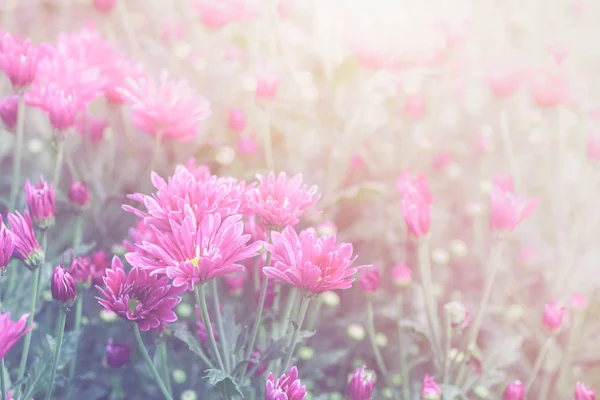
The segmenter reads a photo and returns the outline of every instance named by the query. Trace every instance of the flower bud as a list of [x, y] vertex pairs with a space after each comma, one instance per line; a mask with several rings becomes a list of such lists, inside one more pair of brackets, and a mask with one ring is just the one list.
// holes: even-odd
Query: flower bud
[[245, 116], [243, 110], [237, 108], [233, 108], [229, 110], [229, 121], [228, 119], [230, 129], [236, 132], [240, 132], [244, 130], [246, 123]]
[[68, 195], [70, 203], [79, 208], [83, 209], [87, 207], [90, 202], [90, 198], [89, 193], [84, 182], [73, 181], [69, 189]]
[[348, 337], [354, 340], [359, 341], [363, 340], [365, 336], [365, 330], [363, 326], [357, 323], [353, 323], [347, 326], [347, 333]]
[[96, 10], [102, 13], [109, 13], [113, 10], [116, 5], [116, 0], [93, 0], [94, 8], [95, 6]]
[[366, 366], [362, 366], [362, 367], [355, 370], [351, 377], [347, 387], [347, 393], [350, 400], [370, 400], [372, 397], [373, 388], [375, 383], [374, 374], [373, 372], [366, 372]]
[[55, 203], [54, 188], [52, 184], [48, 185], [41, 176], [40, 181], [33, 185], [28, 179], [25, 186], [26, 199], [27, 205], [33, 221], [40, 229], [44, 230], [53, 226], [55, 222]]
[[410, 285], [412, 281], [412, 271], [407, 265], [401, 264], [396, 264], [392, 269], [392, 279], [394, 284], [399, 287], [405, 287]]
[[77, 288], [76, 283], [72, 276], [68, 272], [64, 270], [63, 266], [60, 265], [55, 267], [51, 282], [51, 290], [54, 301], [58, 303], [67, 310], [68, 310], [75, 300], [77, 296]]
[[560, 307], [556, 305], [556, 300], [552, 300], [549, 304], [546, 304], [544, 308], [544, 312], [542, 321], [544, 326], [550, 330], [554, 331], [560, 328], [562, 324], [563, 317], [565, 312], [565, 307]]
[[525, 389], [520, 381], [517, 380], [507, 385], [503, 394], [503, 400], [523, 400], [525, 396]]
[[581, 382], [577, 382], [575, 389], [575, 400], [596, 400], [596, 395], [595, 391]]
[[106, 364], [112, 368], [119, 368], [125, 365], [129, 362], [130, 354], [130, 349], [129, 345], [125, 342], [115, 342], [111, 339], [107, 343], [105, 359]]
[[435, 380], [433, 376], [426, 375], [424, 378], [421, 390], [421, 400], [439, 400], [441, 397], [441, 390]]
[[3, 223], [1, 214], [0, 216], [0, 276], [4, 273], [12, 256], [15, 246], [15, 242], [12, 234], [6, 227]]
[[7, 129], [13, 131], [16, 125], [17, 119], [18, 109], [19, 97], [15, 95], [7, 97], [0, 102], [0, 117], [4, 124]]
[[359, 285], [360, 289], [364, 292], [371, 293], [376, 293], [379, 289], [381, 284], [380, 277], [380, 272], [378, 267], [372, 267], [362, 273], [359, 281]]

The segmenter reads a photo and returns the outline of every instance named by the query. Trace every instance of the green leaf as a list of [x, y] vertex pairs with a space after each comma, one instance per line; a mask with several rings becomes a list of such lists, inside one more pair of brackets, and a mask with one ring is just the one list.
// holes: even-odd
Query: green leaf
[[[294, 333], [290, 333], [285, 336], [271, 343], [267, 348], [261, 355], [261, 358], [258, 364], [262, 364], [271, 361], [281, 359], [286, 355], [286, 351], [290, 341]], [[297, 343], [301, 343], [306, 339], [312, 337], [315, 333], [315, 331], [299, 331], [297, 339]]]
[[169, 328], [174, 332], [175, 337], [188, 345], [189, 349], [196, 354], [200, 356], [204, 356], [205, 354], [201, 347], [199, 342], [196, 337], [189, 332], [185, 326], [177, 325], [173, 325]]
[[208, 369], [205, 377], [208, 378], [208, 383], [213, 386], [217, 387], [220, 392], [224, 394], [226, 398], [230, 398], [237, 395], [244, 398], [239, 386], [235, 380], [228, 374], [224, 371], [219, 369]]
[[248, 338], [249, 331], [247, 326], [244, 326], [244, 327], [240, 334], [238, 335], [234, 349], [234, 353], [237, 357], [243, 349], [244, 344], [247, 342]]

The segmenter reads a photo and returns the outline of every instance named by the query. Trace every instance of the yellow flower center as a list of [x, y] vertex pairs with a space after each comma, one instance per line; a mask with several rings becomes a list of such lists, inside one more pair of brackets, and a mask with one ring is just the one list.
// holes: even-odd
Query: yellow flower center
[[188, 260], [189, 262], [193, 264], [195, 268], [199, 268], [199, 257], [195, 257], [195, 258]]

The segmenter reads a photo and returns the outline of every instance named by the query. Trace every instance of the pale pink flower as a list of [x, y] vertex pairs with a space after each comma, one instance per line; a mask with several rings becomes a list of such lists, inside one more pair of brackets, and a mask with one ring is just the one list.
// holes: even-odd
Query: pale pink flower
[[171, 232], [165, 233], [155, 230], [157, 243], [144, 242], [138, 246], [141, 252], [128, 253], [126, 257], [130, 264], [145, 270], [150, 270], [152, 275], [163, 274], [173, 280], [173, 285], [177, 287], [183, 286], [192, 291], [197, 283], [201, 284], [217, 277], [233, 272], [245, 270], [241, 262], [246, 259], [256, 256], [262, 244], [258, 242], [247, 245], [251, 236], [243, 233], [242, 215], [231, 215], [223, 219], [220, 214], [207, 214], [202, 220], [198, 221], [190, 205], [185, 205], [184, 210], [185, 215], [181, 224], [171, 220]]
[[544, 312], [542, 320], [544, 326], [549, 329], [553, 331], [558, 329], [561, 327], [566, 308], [564, 307], [558, 306], [556, 301], [554, 298], [552, 301], [544, 306]]
[[202, 23], [204, 25], [210, 28], [217, 29], [222, 27], [232, 22], [253, 19], [256, 15], [256, 10], [253, 8], [248, 0], [195, 0], [194, 5]]
[[97, 11], [101, 12], [102, 13], [109, 13], [115, 8], [117, 0], [93, 0], [93, 4]]
[[407, 265], [403, 264], [397, 264], [392, 267], [392, 280], [395, 285], [401, 287], [409, 286], [412, 282], [412, 270]]
[[421, 95], [415, 94], [416, 95], [411, 95], [407, 97], [404, 109], [405, 113], [413, 119], [418, 119], [422, 117], [425, 111], [425, 101]]
[[583, 310], [587, 307], [588, 303], [587, 299], [584, 295], [579, 293], [576, 293], [571, 296], [570, 303], [571, 307], [575, 310]]
[[14, 255], [22, 261], [30, 270], [34, 270], [41, 265], [44, 259], [44, 253], [39, 243], [36, 238], [33, 227], [33, 223], [28, 211], [25, 211], [23, 215], [18, 212], [8, 214], [8, 220], [11, 232], [13, 236], [15, 244]]
[[494, 185], [503, 191], [508, 192], [514, 192], [514, 186], [513, 179], [511, 176], [507, 175], [496, 175], [494, 178]]
[[441, 390], [436, 382], [434, 376], [426, 375], [423, 380], [421, 391], [421, 400], [439, 400], [441, 397]]
[[26, 328], [26, 324], [29, 314], [23, 315], [18, 321], [14, 322], [10, 320], [10, 312], [5, 313], [0, 313], [0, 359], [3, 359], [10, 349], [26, 334], [35, 326], [32, 325]]
[[302, 175], [298, 174], [289, 179], [283, 171], [277, 176], [272, 172], [266, 177], [259, 175], [257, 177], [259, 184], [256, 188], [247, 190], [247, 203], [248, 209], [254, 212], [261, 220], [266, 225], [270, 227], [277, 227], [294, 226], [300, 221], [300, 217], [305, 213], [307, 209], [317, 203], [320, 197], [316, 186], [309, 187], [302, 184]]
[[229, 117], [228, 121], [230, 129], [236, 132], [239, 132], [244, 130], [246, 123], [245, 115], [242, 109], [236, 108], [231, 108], [229, 111]]
[[517, 380], [508, 384], [503, 393], [503, 400], [523, 400], [525, 397], [525, 389], [521, 381]]
[[509, 97], [517, 91], [521, 85], [524, 77], [521, 69], [511, 67], [511, 68], [496, 69], [489, 74], [487, 78], [487, 82], [492, 92], [496, 97], [501, 98]]
[[595, 391], [591, 388], [587, 386], [582, 382], [577, 382], [575, 388], [575, 400], [596, 400], [596, 395]]
[[41, 109], [47, 113], [51, 124], [57, 131], [65, 131], [75, 126], [76, 120], [79, 114], [85, 110], [86, 104], [78, 98], [76, 94], [67, 92], [62, 88], [56, 85], [47, 85], [44, 89], [40, 89], [39, 96], [34, 98], [31, 97], [27, 99], [27, 104]]
[[0, 117], [8, 130], [13, 131], [16, 126], [18, 113], [19, 97], [14, 95], [4, 98], [0, 103]]
[[161, 135], [162, 138], [169, 140], [179, 140], [186, 141], [194, 139], [198, 133], [198, 124], [209, 116], [211, 112], [210, 103], [196, 93], [186, 82], [169, 80], [167, 74], [162, 74], [159, 83], [149, 78], [127, 79], [126, 86], [117, 90], [132, 107], [132, 122], [135, 127], [152, 136]]
[[566, 104], [570, 99], [570, 90], [568, 82], [565, 76], [561, 73], [546, 71], [537, 71], [531, 75], [531, 79], [529, 85], [529, 91], [535, 103], [540, 107], [544, 108], [553, 107], [562, 104]]
[[150, 276], [148, 272], [135, 267], [126, 273], [122, 263], [118, 257], [114, 257], [111, 268], [107, 270], [103, 280], [105, 287], [95, 286], [105, 298], [96, 298], [101, 305], [108, 310], [112, 311], [122, 318], [136, 323], [141, 331], [146, 331], [153, 329], [165, 330], [166, 324], [177, 321], [177, 317], [173, 309], [181, 302], [181, 297], [177, 296], [184, 290], [170, 285], [167, 277]]
[[539, 198], [528, 199], [523, 197], [517, 197], [512, 191], [504, 189], [495, 184], [490, 195], [491, 206], [490, 221], [490, 228], [501, 231], [512, 231], [521, 222], [533, 214], [539, 202]]
[[265, 243], [266, 248], [272, 255], [272, 266], [264, 267], [263, 271], [266, 276], [277, 281], [284, 282], [308, 292], [318, 294], [328, 290], [347, 289], [351, 287], [354, 280], [354, 273], [367, 266], [351, 267], [356, 258], [353, 254], [353, 246], [349, 243], [336, 244], [336, 236], [318, 237], [316, 231], [312, 228], [306, 229], [299, 234], [290, 226], [286, 226], [281, 233], [276, 231], [271, 231], [271, 243]]
[[370, 293], [374, 293], [378, 291], [381, 285], [381, 281], [380, 270], [377, 266], [364, 271], [360, 276], [359, 281], [359, 285], [360, 289], [364, 292]]
[[266, 100], [274, 99], [277, 93], [280, 83], [281, 78], [274, 70], [264, 65], [258, 73], [256, 79], [256, 97], [260, 99], [268, 99]]
[[4, 273], [9, 263], [14, 251], [15, 245], [15, 241], [11, 232], [7, 229], [2, 220], [2, 216], [0, 214], [0, 276]]
[[183, 25], [183, 21], [174, 21], [167, 21], [163, 23], [163, 31], [162, 38], [165, 43], [168, 43], [172, 41], [181, 39], [184, 34], [182, 23]]
[[587, 139], [587, 155], [590, 160], [600, 161], [600, 134], [597, 132], [589, 132]]
[[434, 161], [434, 164], [435, 168], [441, 170], [445, 168], [452, 163], [452, 156], [450, 153], [444, 152], [437, 155]]
[[250, 155], [258, 153], [258, 145], [255, 139], [252, 135], [241, 135], [238, 139], [237, 145], [237, 149], [240, 155]]
[[5, 33], [0, 40], [0, 67], [4, 72], [14, 88], [18, 90], [22, 89], [30, 85], [34, 81], [40, 61], [45, 56], [46, 52], [45, 48], [34, 46], [29, 39], [22, 41], [7, 33]]
[[417, 237], [423, 236], [429, 232], [430, 216], [430, 207], [432, 203], [432, 199], [426, 177], [421, 173], [414, 178], [412, 178], [409, 172], [404, 172], [396, 179], [396, 186], [402, 195], [402, 212], [409, 231], [412, 234]]
[[89, 138], [92, 142], [96, 142], [101, 141], [104, 137], [104, 133], [108, 125], [108, 121], [104, 118], [96, 118], [90, 115], [84, 114], [79, 116], [75, 122], [75, 126], [77, 130], [81, 136]]

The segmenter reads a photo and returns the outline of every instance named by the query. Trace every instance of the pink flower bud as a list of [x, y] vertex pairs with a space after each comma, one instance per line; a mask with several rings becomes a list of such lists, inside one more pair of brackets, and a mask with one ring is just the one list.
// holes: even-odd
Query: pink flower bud
[[12, 233], [7, 229], [2, 220], [2, 216], [0, 214], [0, 276], [4, 273], [13, 254], [15, 246], [15, 242]]
[[575, 392], [575, 400], [596, 400], [596, 394], [594, 390], [589, 387], [588, 387], [582, 382], [578, 382], [576, 383]]
[[239, 154], [248, 155], [256, 154], [258, 150], [258, 145], [254, 137], [250, 135], [243, 135], [239, 137], [237, 145], [238, 150]]
[[530, 82], [529, 89], [531, 95], [534, 101], [539, 107], [546, 108], [553, 107], [558, 105], [567, 103], [570, 95], [568, 82], [565, 76], [559, 73], [555, 73], [547, 71], [539, 71], [538, 73], [532, 74], [532, 81]]
[[280, 79], [278, 75], [272, 71], [269, 70], [264, 67], [257, 77], [256, 96], [257, 98], [270, 100], [275, 98], [280, 83]]
[[396, 179], [396, 186], [402, 195], [402, 212], [409, 231], [415, 236], [419, 237], [429, 233], [430, 213], [430, 206], [432, 203], [432, 198], [426, 178], [422, 173], [413, 178], [409, 172], [404, 172]]
[[496, 175], [494, 178], [494, 185], [502, 190], [506, 192], [514, 192], [514, 185], [512, 177], [508, 175]]
[[503, 400], [523, 400], [525, 396], [525, 389], [520, 381], [516, 379], [516, 381], [510, 383], [505, 389], [503, 396]]
[[582, 294], [576, 293], [577, 294], [573, 294], [570, 300], [570, 304], [573, 309], [578, 311], [583, 310], [588, 307], [587, 306], [587, 301], [586, 297]]
[[600, 161], [600, 134], [597, 132], [589, 132], [587, 140], [587, 153], [589, 160]]
[[533, 214], [539, 201], [539, 198], [528, 199], [523, 197], [517, 197], [512, 192], [497, 185], [495, 185], [490, 194], [491, 207], [490, 220], [490, 228], [501, 231], [512, 231], [521, 222]]
[[375, 383], [374, 374], [366, 371], [366, 366], [362, 366], [361, 368], [357, 368], [352, 375], [350, 380], [347, 386], [347, 393], [350, 400], [370, 400], [372, 397], [373, 388]]
[[55, 267], [51, 282], [51, 290], [54, 301], [60, 304], [68, 310], [77, 297], [77, 288], [76, 283], [72, 276], [68, 272], [64, 270], [63, 266], [60, 265]]
[[360, 289], [364, 292], [371, 293], [376, 293], [379, 289], [381, 284], [380, 275], [380, 271], [378, 267], [372, 267], [362, 273], [360, 277], [359, 284]]
[[487, 82], [493, 94], [498, 98], [503, 98], [511, 96], [519, 87], [523, 80], [523, 75], [522, 71], [515, 68], [508, 68], [501, 71], [497, 71], [487, 77]]
[[26, 200], [28, 208], [34, 223], [41, 229], [47, 229], [53, 226], [55, 222], [55, 200], [53, 184], [48, 185], [44, 180], [43, 176], [41, 176], [40, 181], [33, 185], [27, 179], [25, 186]]
[[15, 89], [22, 89], [32, 84], [36, 76], [40, 61], [44, 56], [44, 50], [43, 46], [35, 47], [29, 39], [22, 41], [7, 33], [0, 38], [0, 66]]
[[19, 98], [20, 97], [12, 95], [7, 97], [0, 102], [0, 117], [7, 129], [12, 131], [16, 128], [18, 110]]
[[246, 123], [245, 115], [242, 109], [237, 108], [233, 108], [229, 110], [229, 125], [230, 129], [236, 132], [240, 132], [244, 130]]
[[544, 306], [544, 312], [542, 321], [544, 326], [549, 329], [553, 331], [558, 329], [561, 327], [563, 318], [565, 311], [565, 307], [561, 307], [557, 306], [555, 298], [552, 301]]
[[421, 390], [421, 400], [439, 400], [441, 397], [441, 390], [435, 380], [433, 376], [426, 375], [424, 378]]
[[107, 343], [105, 359], [107, 365], [111, 367], [116, 369], [121, 367], [125, 365], [129, 362], [130, 354], [130, 346], [125, 342], [115, 342], [111, 339]]
[[89, 193], [84, 182], [73, 181], [69, 189], [68, 195], [70, 203], [82, 209], [88, 206], [90, 202], [90, 198]]
[[406, 265], [402, 264], [398, 264], [392, 267], [392, 279], [394, 284], [399, 287], [404, 287], [409, 286], [412, 282], [412, 270]]
[[93, 0], [93, 4], [97, 11], [101, 12], [102, 13], [109, 13], [113, 10], [116, 5], [116, 0]]
[[404, 110], [407, 115], [414, 119], [418, 119], [422, 117], [425, 111], [425, 103], [423, 98], [419, 95], [410, 95], [406, 100], [405, 106]]
[[441, 170], [448, 166], [452, 161], [452, 157], [449, 153], [445, 152], [437, 155], [434, 161], [434, 167], [439, 170]]

